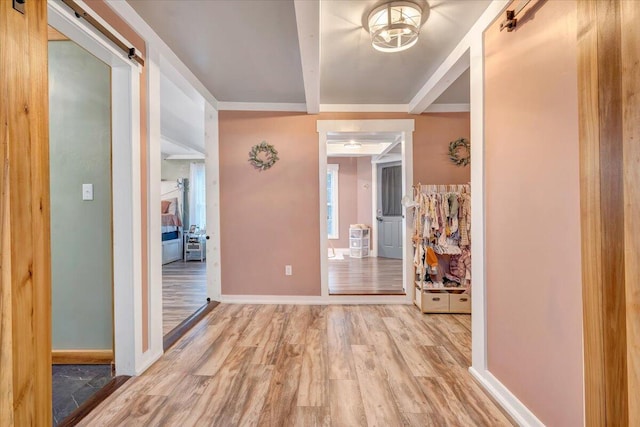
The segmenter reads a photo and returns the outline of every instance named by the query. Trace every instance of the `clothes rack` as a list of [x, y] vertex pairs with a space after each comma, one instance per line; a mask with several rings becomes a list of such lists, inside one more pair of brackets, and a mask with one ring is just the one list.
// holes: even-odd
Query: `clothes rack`
[[471, 225], [470, 221], [471, 197], [469, 184], [438, 184], [426, 185], [418, 184], [413, 186], [415, 204], [414, 208], [414, 234], [412, 239], [414, 248], [414, 303], [425, 313], [471, 313], [471, 290], [470, 257]]

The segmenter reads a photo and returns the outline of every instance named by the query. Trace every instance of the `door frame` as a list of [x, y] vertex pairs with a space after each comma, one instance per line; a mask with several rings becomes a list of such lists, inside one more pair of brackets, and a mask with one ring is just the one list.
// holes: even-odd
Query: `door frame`
[[[376, 119], [374, 120], [318, 120], [317, 125], [319, 152], [319, 219], [321, 282], [321, 297], [333, 303], [381, 303], [412, 304], [411, 286], [413, 273], [411, 237], [413, 232], [413, 222], [404, 208], [403, 228], [403, 282], [405, 289], [405, 295], [379, 296], [381, 295], [362, 296], [330, 295], [328, 283], [328, 264], [327, 213], [327, 187], [326, 183], [327, 165], [327, 137], [329, 132], [396, 132], [402, 134], [402, 139], [400, 143], [402, 147], [403, 181], [404, 194], [412, 194], [413, 176], [413, 133], [415, 129], [415, 119]], [[375, 224], [372, 231], [377, 232]]]
[[58, 0], [49, 0], [47, 4], [48, 22], [76, 43], [111, 67], [111, 86], [112, 104], [119, 108], [112, 108], [112, 187], [119, 190], [112, 192], [113, 254], [114, 357], [117, 375], [135, 375], [142, 371], [146, 358], [142, 351], [142, 340], [143, 320], [138, 309], [142, 304], [141, 262], [142, 242], [135, 237], [141, 235], [141, 200], [136, 189], [140, 189], [141, 179], [138, 169], [140, 162], [140, 82], [141, 66], [128, 59], [125, 54], [114, 47], [83, 20], [79, 19]]

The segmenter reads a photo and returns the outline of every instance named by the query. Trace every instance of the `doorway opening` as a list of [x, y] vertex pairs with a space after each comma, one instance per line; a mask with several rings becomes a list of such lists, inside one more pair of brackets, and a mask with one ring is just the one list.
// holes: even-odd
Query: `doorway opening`
[[165, 350], [183, 333], [186, 322], [207, 303], [207, 264], [206, 260], [207, 224], [205, 153], [205, 107], [203, 99], [187, 93], [182, 88], [183, 83], [178, 76], [165, 74], [160, 69], [160, 153], [161, 157], [160, 178], [160, 195], [162, 282], [162, 329]]
[[401, 200], [403, 195], [410, 193], [412, 178], [412, 163], [411, 159], [413, 120], [363, 120], [359, 121], [318, 121], [318, 128], [320, 135], [320, 180], [321, 255], [322, 291], [324, 296], [339, 296], [343, 299], [356, 299], [364, 296], [386, 301], [407, 303], [408, 275], [411, 263], [406, 245], [410, 245], [411, 223], [406, 220]]
[[[402, 160], [399, 153], [401, 136], [397, 133], [377, 133], [333, 132], [328, 135], [327, 146], [327, 199], [328, 283], [330, 295], [405, 295], [402, 279], [402, 208], [401, 204], [402, 190]], [[372, 233], [374, 220], [377, 226], [377, 233]]]

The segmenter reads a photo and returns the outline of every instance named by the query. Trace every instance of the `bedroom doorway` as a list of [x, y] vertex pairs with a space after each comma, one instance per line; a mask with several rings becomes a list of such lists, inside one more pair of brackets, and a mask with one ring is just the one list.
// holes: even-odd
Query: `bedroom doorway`
[[[405, 295], [403, 284], [402, 217], [400, 202], [402, 186], [401, 132], [332, 132], [327, 135], [326, 180], [326, 223], [328, 248], [327, 259], [328, 295]], [[382, 195], [385, 202], [400, 213], [399, 219], [389, 215], [385, 216], [388, 221], [381, 223], [382, 211], [378, 209]], [[394, 256], [387, 255], [389, 248], [379, 243], [395, 237]], [[391, 160], [398, 170], [396, 174], [387, 175], [385, 167]], [[383, 226], [392, 221], [396, 228], [388, 230]], [[388, 179], [396, 177], [395, 186], [389, 185]], [[380, 178], [386, 187], [380, 187]], [[380, 168], [385, 172], [381, 179]], [[391, 202], [397, 198], [397, 206]]]
[[165, 144], [162, 163], [161, 199], [162, 253], [163, 336], [167, 337], [187, 319], [207, 303], [206, 232], [206, 184], [204, 159], [189, 159], [173, 158], [165, 152], [169, 150]]
[[165, 350], [185, 331], [197, 312], [208, 303], [207, 278], [207, 174], [205, 162], [205, 104], [202, 98], [194, 94], [183, 77], [173, 72], [161, 59], [159, 68], [160, 134], [160, 197], [162, 284], [162, 332]]

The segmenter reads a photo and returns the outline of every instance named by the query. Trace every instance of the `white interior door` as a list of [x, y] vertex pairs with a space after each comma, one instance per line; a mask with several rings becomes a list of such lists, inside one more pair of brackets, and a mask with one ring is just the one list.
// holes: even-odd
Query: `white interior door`
[[402, 186], [402, 166], [401, 162], [394, 162], [390, 163], [378, 164], [377, 183], [377, 204], [376, 219], [378, 223], [378, 257], [400, 259], [402, 259], [402, 231], [403, 221], [401, 199], [403, 191]]

